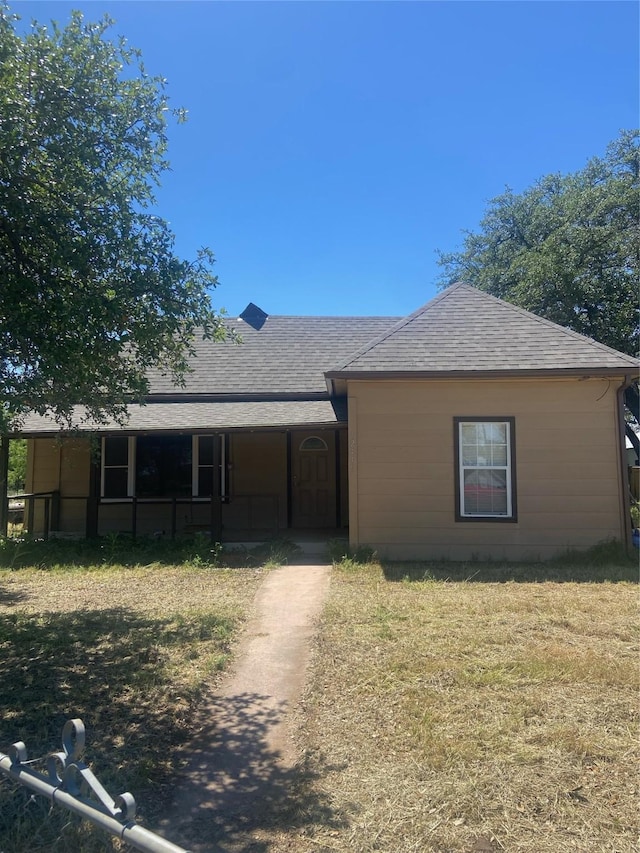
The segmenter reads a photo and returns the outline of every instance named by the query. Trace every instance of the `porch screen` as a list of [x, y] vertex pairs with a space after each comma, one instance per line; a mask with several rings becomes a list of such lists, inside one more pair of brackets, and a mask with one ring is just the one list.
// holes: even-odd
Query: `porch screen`
[[136, 443], [136, 496], [141, 497], [156, 497], [189, 496], [192, 490], [192, 441], [190, 436], [139, 436]]

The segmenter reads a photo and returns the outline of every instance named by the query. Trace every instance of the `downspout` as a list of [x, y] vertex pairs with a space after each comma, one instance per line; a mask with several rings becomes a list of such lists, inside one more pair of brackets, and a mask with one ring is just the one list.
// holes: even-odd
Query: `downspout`
[[636, 377], [632, 375], [626, 375], [617, 391], [618, 442], [618, 450], [622, 489], [623, 534], [626, 552], [630, 558], [634, 558], [634, 550], [632, 542], [631, 513], [629, 478], [626, 461], [625, 424], [624, 409], [625, 411], [624, 395], [625, 391], [635, 381]]

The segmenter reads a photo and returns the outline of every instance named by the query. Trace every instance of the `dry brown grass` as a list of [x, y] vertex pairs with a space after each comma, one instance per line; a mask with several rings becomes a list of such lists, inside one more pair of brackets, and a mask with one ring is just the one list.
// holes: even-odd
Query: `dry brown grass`
[[[631, 583], [388, 581], [379, 565], [360, 566], [347, 561], [334, 569], [330, 598], [316, 637], [308, 688], [296, 715], [301, 759], [298, 782], [292, 779], [287, 802], [236, 849], [242, 853], [305, 853], [316, 851], [468, 853], [484, 851], [519, 853], [630, 853], [637, 849], [638, 760], [638, 682], [637, 585]], [[144, 824], [153, 828], [191, 732], [192, 714], [224, 665], [261, 577], [262, 572], [154, 564], [143, 566], [98, 566], [0, 571], [0, 750], [20, 737], [35, 755], [58, 746], [62, 722], [69, 716], [82, 716], [88, 728], [88, 760], [112, 794], [129, 788], [137, 796]], [[113, 851], [118, 845], [33, 803], [0, 780], [0, 851]]]
[[[153, 565], [133, 567], [97, 566], [51, 570], [24, 569], [0, 575], [0, 751], [19, 739], [25, 741], [31, 759], [60, 748], [61, 727], [67, 718], [82, 717], [87, 728], [87, 761], [112, 796], [129, 790], [135, 795], [144, 824], [152, 829], [182, 763], [184, 746], [193, 738], [192, 721], [205, 689], [214, 685], [231, 652], [233, 640], [250, 607], [262, 573], [258, 571]], [[0, 849], [5, 853], [32, 851], [103, 851], [119, 849], [118, 844], [60, 809], [50, 809], [46, 799], [31, 800], [27, 792], [0, 776]]]
[[330, 601], [317, 640], [312, 678], [300, 716], [300, 741], [309, 768], [323, 779], [322, 787], [344, 827], [327, 829], [318, 823], [295, 847], [281, 846], [273, 849], [364, 851], [517, 851], [521, 853], [629, 853], [638, 849], [638, 678], [637, 587], [628, 583], [533, 583], [389, 582], [375, 565], [357, 570], [335, 570]]

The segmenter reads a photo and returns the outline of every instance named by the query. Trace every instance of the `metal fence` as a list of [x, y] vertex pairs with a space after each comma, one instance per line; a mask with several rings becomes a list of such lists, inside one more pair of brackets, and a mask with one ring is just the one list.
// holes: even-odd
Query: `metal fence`
[[129, 793], [124, 793], [113, 799], [104, 788], [87, 765], [81, 761], [85, 745], [85, 727], [81, 719], [71, 719], [65, 724], [62, 734], [62, 751], [51, 753], [46, 760], [47, 774], [33, 770], [33, 762], [28, 761], [26, 746], [23, 742], [14, 743], [7, 754], [0, 752], [0, 773], [40, 795], [47, 797], [53, 803], [77, 814], [136, 849], [148, 853], [187, 853], [186, 849], [180, 847], [135, 823], [136, 805], [134, 797]]

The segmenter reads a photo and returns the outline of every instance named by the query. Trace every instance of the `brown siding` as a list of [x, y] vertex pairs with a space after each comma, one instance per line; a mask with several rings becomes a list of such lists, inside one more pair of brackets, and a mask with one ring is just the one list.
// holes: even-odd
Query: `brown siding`
[[[86, 497], [89, 491], [90, 451], [90, 444], [88, 440], [80, 439], [29, 439], [27, 447], [27, 492], [37, 493], [58, 491], [60, 495], [58, 532], [84, 535], [86, 520]], [[34, 535], [42, 535], [44, 528], [43, 500], [36, 500], [34, 508]]]
[[90, 465], [91, 461], [91, 446], [89, 440], [74, 439], [65, 441], [62, 445], [61, 450], [60, 485], [60, 516], [59, 531], [67, 533], [84, 533], [86, 522], [86, 500], [77, 498], [85, 498], [89, 493]]
[[[27, 492], [35, 493], [58, 491], [60, 482], [60, 457], [61, 447], [59, 442], [51, 439], [36, 439], [28, 441], [27, 452], [27, 468], [28, 472], [26, 488]], [[42, 500], [33, 500], [33, 526], [28, 531], [31, 535], [42, 536], [44, 529], [44, 504]], [[25, 528], [28, 528], [28, 511], [29, 501], [25, 507]]]
[[35, 439], [28, 442], [28, 468], [31, 474], [29, 485], [29, 490], [33, 492], [45, 492], [59, 489], [60, 483], [60, 455], [61, 447], [60, 443], [52, 439]]
[[[543, 558], [568, 548], [586, 548], [605, 538], [623, 537], [619, 452], [617, 443], [616, 382], [607, 380], [551, 380], [439, 381], [419, 380], [411, 381], [349, 381], [351, 506], [350, 527], [352, 544], [370, 544], [383, 555], [398, 559], [427, 558], [469, 559], [475, 556], [512, 559]], [[455, 468], [453, 434], [453, 417], [515, 416], [518, 522], [455, 522]]]

